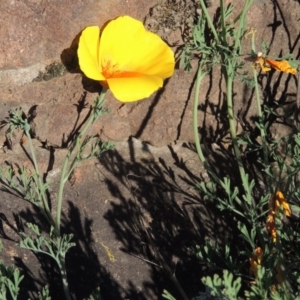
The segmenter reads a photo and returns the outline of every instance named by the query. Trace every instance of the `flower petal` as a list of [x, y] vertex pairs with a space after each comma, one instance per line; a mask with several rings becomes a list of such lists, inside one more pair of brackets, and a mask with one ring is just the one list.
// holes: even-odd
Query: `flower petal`
[[259, 247], [258, 247], [253, 251], [252, 255], [253, 256], [249, 258], [250, 266], [250, 274], [255, 275], [253, 276], [257, 277], [258, 269], [258, 265], [260, 265], [262, 261], [263, 254], [263, 250]]
[[262, 72], [265, 72], [263, 73], [271, 71], [271, 67], [270, 66], [262, 56], [261, 56], [257, 58], [256, 63], [258, 63], [260, 65]]
[[123, 72], [135, 72], [144, 75], [150, 75], [162, 78], [163, 79], [170, 77], [173, 73], [175, 64], [173, 52], [166, 43], [162, 41], [160, 37], [146, 30], [141, 22], [128, 16], [122, 16], [108, 23], [101, 34], [100, 57], [101, 62], [107, 60], [111, 60], [113, 64], [118, 64], [119, 69]]
[[292, 67], [288, 61], [286, 60], [284, 60], [278, 61], [267, 58], [266, 59], [267, 63], [272, 66], [275, 70], [280, 71], [286, 73], [290, 73], [294, 75], [297, 73], [297, 69]]
[[256, 63], [259, 64], [262, 70], [262, 72], [269, 72], [271, 69], [271, 67], [276, 70], [279, 71], [286, 73], [290, 73], [294, 75], [297, 73], [297, 69], [292, 66], [289, 61], [285, 60], [277, 60], [271, 59], [267, 57], [264, 57], [260, 55], [261, 56], [257, 56]]
[[275, 202], [275, 206], [274, 209], [277, 213], [282, 205], [284, 209], [284, 214], [287, 216], [291, 216], [291, 211], [289, 205], [282, 192], [280, 191], [276, 191], [275, 198], [274, 197]]
[[99, 50], [100, 30], [98, 26], [89, 26], [82, 31], [79, 41], [78, 50], [77, 50], [80, 68], [84, 73], [87, 77], [96, 80], [104, 80], [103, 74], [102, 76], [101, 71], [101, 67], [98, 60]]
[[146, 76], [141, 76], [137, 77], [131, 77], [115, 78], [111, 78], [107, 79], [108, 86], [116, 99], [122, 102], [130, 102], [140, 100], [148, 97], [155, 91], [163, 85], [163, 81], [160, 77]]

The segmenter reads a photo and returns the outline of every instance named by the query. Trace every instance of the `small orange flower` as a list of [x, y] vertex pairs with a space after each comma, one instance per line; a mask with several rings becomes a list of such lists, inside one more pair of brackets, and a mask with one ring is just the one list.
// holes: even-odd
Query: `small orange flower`
[[289, 205], [282, 192], [281, 191], [277, 191], [273, 197], [271, 199], [269, 203], [270, 210], [275, 214], [278, 213], [279, 210], [281, 206], [283, 207], [285, 216], [291, 216], [291, 211]]
[[258, 265], [261, 265], [263, 253], [262, 249], [259, 247], [257, 247], [252, 254], [252, 257], [249, 258], [250, 266], [250, 274], [251, 274], [255, 277], [257, 277], [258, 269]]
[[290, 61], [285, 60], [281, 60], [279, 61], [271, 59], [267, 57], [264, 57], [261, 52], [259, 52], [256, 59], [255, 63], [260, 65], [262, 72], [269, 72], [272, 68], [278, 71], [284, 72], [285, 73], [289, 73], [294, 75], [297, 73], [297, 69], [292, 67], [289, 62]]
[[269, 214], [267, 219], [266, 228], [269, 234], [272, 238], [274, 243], [276, 242], [276, 236], [275, 219], [274, 214], [270, 213], [272, 214]]
[[276, 236], [275, 217], [277, 213], [278, 213], [280, 208], [283, 207], [285, 216], [291, 216], [291, 211], [289, 205], [286, 200], [282, 192], [281, 191], [277, 191], [270, 200], [269, 202], [269, 206], [270, 212], [267, 218], [266, 227], [267, 230], [269, 234], [272, 238], [274, 243], [276, 242]]

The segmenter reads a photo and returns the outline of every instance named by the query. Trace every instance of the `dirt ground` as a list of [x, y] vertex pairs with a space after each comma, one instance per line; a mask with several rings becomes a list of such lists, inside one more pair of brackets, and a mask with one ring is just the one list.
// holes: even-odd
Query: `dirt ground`
[[[191, 300], [203, 289], [200, 279], [207, 271], [191, 251], [192, 247], [203, 242], [208, 237], [230, 236], [229, 217], [204, 203], [195, 186], [208, 177], [195, 152], [194, 145], [190, 142], [192, 90], [194, 73], [184, 77], [179, 69], [168, 84], [170, 91], [163, 95], [166, 99], [165, 107], [155, 99], [150, 104], [131, 105], [128, 110], [133, 118], [140, 118], [140, 123], [131, 124], [134, 132], [125, 131], [131, 138], [115, 143], [115, 149], [104, 153], [101, 158], [82, 163], [75, 171], [71, 181], [66, 186], [63, 210], [63, 232], [75, 234], [73, 240], [76, 244], [67, 255], [68, 280], [75, 299], [85, 299], [99, 286], [104, 300], [150, 300], [161, 299], [163, 289], [168, 290], [177, 300], [182, 299], [175, 277]], [[50, 258], [15, 247], [20, 237], [18, 232], [29, 222], [44, 224], [39, 213], [21, 199], [2, 189], [0, 208], [0, 235], [3, 243], [2, 260], [6, 265], [15, 264], [24, 276], [19, 299], [33, 299], [42, 286], [48, 283], [53, 299], [63, 299], [60, 277], [54, 264]], [[299, 59], [299, 28], [300, 4], [296, 1], [256, 0], [249, 14], [249, 23], [255, 24], [261, 41], [265, 38], [270, 45], [274, 56], [294, 51], [295, 58]], [[223, 153], [228, 127], [224, 118], [225, 111], [218, 69], [204, 81], [205, 90], [199, 110], [201, 135], [204, 140], [205, 149], [220, 171], [232, 170], [231, 163]], [[292, 109], [296, 96], [297, 81], [295, 77], [273, 72], [259, 78], [265, 103], [287, 103], [287, 107]], [[181, 1], [187, 9], [180, 15], [178, 10], [166, 6], [167, 1], [162, 1], [161, 7], [153, 7], [145, 19], [147, 26], [153, 27], [159, 19], [165, 26], [159, 26], [160, 34], [171, 37], [170, 43], [175, 43], [180, 36], [179, 28], [183, 26], [182, 18], [198, 10], [190, 1]], [[253, 116], [256, 110], [253, 98], [253, 91], [241, 83], [237, 83], [236, 108], [239, 130], [253, 129]], [[50, 160], [55, 159], [47, 178], [51, 180], [50, 197], [55, 200], [62, 160], [66, 153], [65, 149], [57, 149], [53, 154], [43, 148], [39, 141], [35, 139], [35, 148], [43, 170], [47, 170]], [[7, 162], [30, 163], [22, 147], [28, 150], [28, 145], [17, 144], [10, 150], [0, 154], [1, 164]], [[280, 124], [273, 118], [272, 135], [279, 137], [291, 131], [289, 124]], [[158, 109], [158, 120], [177, 118], [175, 123], [167, 123], [166, 127], [162, 127], [160, 122], [151, 119]], [[171, 109], [176, 96], [183, 98], [182, 105], [176, 108], [176, 116]], [[66, 79], [64, 87], [70, 87], [69, 93], [78, 96], [70, 86], [69, 75], [62, 74]], [[64, 132], [71, 132], [74, 122], [67, 120], [64, 124]], [[38, 114], [40, 130], [49, 110], [44, 113]], [[6, 116], [6, 102], [1, 101], [1, 117]], [[219, 1], [211, 1], [210, 11], [215, 11]], [[45, 124], [45, 135], [56, 136]], [[72, 108], [77, 99], [63, 104]], [[57, 133], [56, 139], [60, 141], [66, 136]], [[180, 20], [172, 19], [173, 14], [182, 16]], [[162, 18], [169, 8], [168, 20]], [[15, 101], [14, 106], [21, 103], [21, 96]], [[51, 83], [43, 82], [42, 87], [53, 84], [54, 78]], [[108, 119], [107, 124], [112, 128], [114, 123]], [[236, 1], [237, 10], [243, 1]], [[122, 106], [115, 109], [122, 115]], [[15, 95], [10, 92], [10, 100]], [[33, 84], [39, 92], [37, 83]], [[173, 132], [169, 133], [171, 125]]]

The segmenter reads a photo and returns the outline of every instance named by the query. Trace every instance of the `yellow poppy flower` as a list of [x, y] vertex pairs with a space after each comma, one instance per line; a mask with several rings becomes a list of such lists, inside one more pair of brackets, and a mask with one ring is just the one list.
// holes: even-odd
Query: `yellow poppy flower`
[[89, 78], [100, 81], [102, 85], [110, 89], [117, 100], [124, 102], [129, 102], [139, 100], [148, 97], [155, 91], [163, 85], [163, 80], [173, 75], [175, 65], [174, 54], [170, 47], [157, 35], [146, 30], [141, 22], [128, 16], [122, 16], [110, 21], [102, 30], [97, 26], [89, 26], [83, 30], [79, 40], [78, 51], [79, 65], [84, 74]]

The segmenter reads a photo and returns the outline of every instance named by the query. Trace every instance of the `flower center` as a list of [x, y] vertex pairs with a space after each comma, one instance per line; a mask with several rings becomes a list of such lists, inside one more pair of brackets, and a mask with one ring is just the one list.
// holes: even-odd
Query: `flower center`
[[102, 65], [102, 72], [103, 76], [107, 79], [113, 77], [114, 77], [115, 74], [120, 73], [120, 71], [119, 67], [117, 63], [112, 63], [112, 61], [108, 60], [106, 62], [105, 60], [103, 64]]

